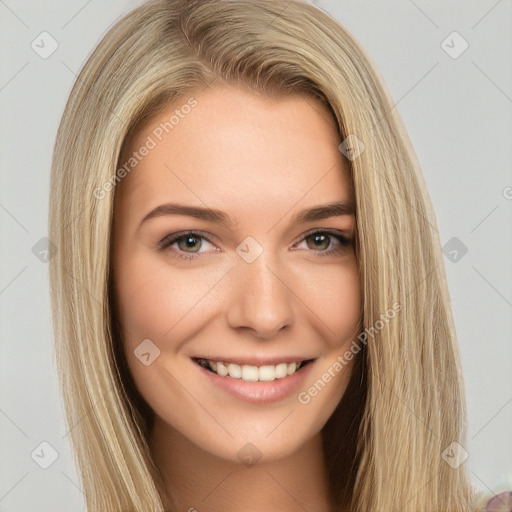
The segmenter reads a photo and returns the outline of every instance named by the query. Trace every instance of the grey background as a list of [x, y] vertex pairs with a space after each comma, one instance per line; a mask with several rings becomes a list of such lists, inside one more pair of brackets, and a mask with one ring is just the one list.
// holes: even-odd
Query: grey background
[[[417, 152], [434, 205], [442, 244], [447, 244], [445, 263], [466, 383], [469, 415], [468, 461], [475, 487], [489, 492], [512, 488], [512, 235], [512, 180], [510, 147], [512, 119], [511, 0], [494, 0], [477, 2], [398, 0], [384, 2], [319, 0], [314, 3], [334, 15], [363, 45], [387, 83]], [[102, 2], [98, 0], [37, 1], [0, 0], [1, 75], [0, 80], [1, 135], [0, 221], [2, 240], [0, 276], [1, 346], [0, 428], [1, 434], [0, 511], [81, 511], [85, 508], [63, 418], [52, 350], [47, 268], [36, 245], [46, 234], [50, 161], [57, 127], [75, 76], [98, 41], [118, 18], [141, 3], [133, 0]], [[469, 48], [456, 59], [448, 55], [440, 44], [455, 30], [469, 43]], [[45, 30], [59, 43], [56, 51], [44, 60], [30, 45]], [[59, 456], [46, 470], [39, 465], [51, 462], [51, 449], [39, 443], [48, 442]], [[452, 38], [447, 41], [455, 52], [462, 47]]]

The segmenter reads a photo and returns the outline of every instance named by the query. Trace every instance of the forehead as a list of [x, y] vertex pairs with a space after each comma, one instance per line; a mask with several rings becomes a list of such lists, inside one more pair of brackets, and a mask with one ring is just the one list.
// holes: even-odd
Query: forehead
[[231, 87], [214, 87], [185, 96], [157, 114], [136, 134], [122, 156], [120, 166], [131, 161], [133, 167], [121, 181], [124, 198], [132, 203], [149, 207], [157, 203], [177, 199], [222, 207], [258, 203], [263, 211], [271, 202], [289, 206], [306, 195], [323, 199], [327, 193], [332, 200], [349, 198], [351, 194], [351, 182], [347, 163], [338, 148], [340, 141], [335, 122], [326, 106], [319, 100], [301, 95], [262, 96], [246, 89]]

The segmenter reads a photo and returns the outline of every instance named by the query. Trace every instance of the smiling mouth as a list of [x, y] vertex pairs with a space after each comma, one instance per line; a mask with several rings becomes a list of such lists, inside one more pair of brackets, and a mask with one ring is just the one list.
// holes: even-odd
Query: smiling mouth
[[286, 362], [275, 365], [264, 365], [260, 366], [248, 365], [241, 365], [233, 363], [229, 363], [218, 361], [214, 361], [202, 358], [194, 358], [194, 361], [200, 366], [211, 372], [223, 377], [238, 379], [249, 382], [266, 381], [271, 381], [284, 378], [295, 374], [305, 366], [313, 361], [313, 359], [287, 363]]

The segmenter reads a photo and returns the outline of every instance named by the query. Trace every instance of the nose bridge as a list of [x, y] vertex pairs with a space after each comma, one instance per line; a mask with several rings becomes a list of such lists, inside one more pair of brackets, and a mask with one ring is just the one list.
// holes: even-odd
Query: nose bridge
[[228, 321], [233, 328], [242, 327], [250, 328], [261, 337], [270, 337], [277, 333], [282, 327], [291, 323], [293, 319], [293, 294], [286, 283], [284, 270], [278, 261], [269, 253], [262, 252], [254, 261], [249, 263], [242, 258], [237, 262], [237, 267], [234, 276], [233, 292], [231, 296], [228, 314]]

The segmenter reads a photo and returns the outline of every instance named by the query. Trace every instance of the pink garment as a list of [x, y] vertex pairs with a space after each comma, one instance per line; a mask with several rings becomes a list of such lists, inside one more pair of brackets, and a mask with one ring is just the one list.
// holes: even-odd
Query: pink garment
[[498, 494], [489, 499], [485, 505], [481, 512], [512, 512], [512, 491], [506, 491]]

